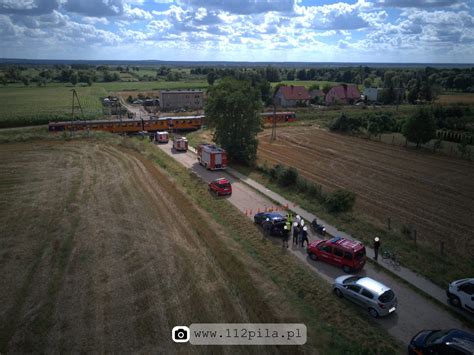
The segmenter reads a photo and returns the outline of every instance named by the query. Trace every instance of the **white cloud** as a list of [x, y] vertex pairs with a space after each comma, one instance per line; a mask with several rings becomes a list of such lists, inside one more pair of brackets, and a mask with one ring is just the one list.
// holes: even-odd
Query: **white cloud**
[[388, 16], [385, 11], [372, 11], [371, 4], [363, 0], [359, 0], [354, 4], [350, 4], [342, 2], [327, 5], [317, 6], [296, 6], [296, 13], [300, 15], [297, 21], [301, 27], [319, 30], [351, 30], [376, 26], [383, 22]]
[[375, 4], [386, 7], [401, 8], [431, 8], [448, 7], [452, 7], [467, 6], [468, 1], [464, 0], [379, 0], [374, 2]]
[[85, 23], [94, 25], [99, 24], [103, 25], [107, 25], [110, 23], [108, 19], [104, 17], [91, 17], [85, 16], [80, 19]]
[[122, 15], [124, 6], [123, 0], [67, 0], [64, 7], [67, 11], [77, 13], [85, 16], [94, 17], [98, 17], [117, 16]]
[[295, 0], [180, 0], [177, 2], [181, 5], [193, 7], [195, 8], [204, 7], [208, 9], [220, 10], [237, 14], [252, 14], [263, 13], [271, 11], [282, 12], [293, 12], [295, 4]]
[[149, 20], [153, 19], [153, 15], [149, 12], [138, 7], [133, 7], [133, 8], [128, 5], [125, 5], [124, 10], [124, 17], [130, 20], [134, 21]]
[[59, 7], [58, 0], [2, 0], [0, 3], [0, 14], [30, 15], [37, 15], [50, 13]]

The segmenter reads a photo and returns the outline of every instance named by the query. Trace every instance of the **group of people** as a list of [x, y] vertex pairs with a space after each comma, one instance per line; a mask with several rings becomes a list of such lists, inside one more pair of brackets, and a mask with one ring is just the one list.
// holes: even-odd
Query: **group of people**
[[288, 248], [289, 244], [290, 232], [292, 236], [293, 245], [304, 247], [305, 241], [307, 247], [309, 243], [307, 227], [304, 220], [298, 215], [295, 216], [294, 221], [292, 214], [288, 212], [287, 217], [287, 221], [285, 227], [285, 234], [283, 237], [283, 245], [281, 246]]

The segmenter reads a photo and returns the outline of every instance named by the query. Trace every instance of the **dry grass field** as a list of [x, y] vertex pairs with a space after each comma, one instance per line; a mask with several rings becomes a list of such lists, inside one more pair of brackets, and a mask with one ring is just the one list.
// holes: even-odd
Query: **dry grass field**
[[269, 140], [270, 129], [263, 133], [260, 137], [258, 156], [260, 164], [266, 161], [269, 165], [280, 163], [296, 167], [303, 176], [321, 185], [327, 190], [342, 188], [354, 191], [357, 195], [356, 209], [368, 215], [381, 226], [387, 225], [387, 218], [391, 218], [393, 224], [411, 226], [417, 229], [418, 241], [431, 244], [437, 249], [440, 241], [445, 242], [450, 254], [455, 253], [461, 256], [474, 255], [474, 242], [473, 238], [474, 222], [474, 166], [473, 162], [422, 152], [329, 132], [314, 126], [302, 127], [283, 127], [278, 129], [278, 140], [271, 144]]
[[[1, 220], [2, 230], [0, 264], [3, 276], [0, 295], [2, 332], [0, 349], [15, 352], [49, 352], [80, 351], [91, 352], [170, 351], [174, 348], [170, 338], [171, 326], [196, 322], [225, 322], [267, 321], [280, 318], [281, 314], [269, 304], [250, 276], [232, 256], [227, 257], [227, 262], [236, 268], [231, 276], [218, 264], [222, 261], [212, 255], [219, 247], [218, 230], [214, 230], [199, 217], [200, 213], [183, 197], [170, 190], [175, 189], [157, 169], [136, 155], [109, 145], [72, 143], [64, 144], [50, 143], [2, 145], [0, 153], [2, 164], [1, 197]], [[252, 285], [252, 302], [249, 296], [236, 294], [237, 287], [247, 283]], [[233, 277], [240, 278], [238, 285], [228, 281]]]
[[[281, 248], [265, 244], [252, 223], [225, 201], [210, 197], [205, 186], [183, 168], [174, 166], [170, 158], [161, 157], [150, 143], [141, 151], [128, 139], [76, 139], [65, 141], [56, 135], [53, 140], [36, 139], [27, 143], [8, 143], [0, 144], [0, 291], [0, 352], [24, 353], [97, 352], [191, 353], [217, 351], [225, 353], [326, 353], [330, 350], [349, 353], [371, 352], [396, 353], [399, 345], [355, 307], [349, 307], [332, 295], [331, 289], [288, 255], [282, 255]], [[310, 340], [304, 347], [211, 347], [178, 346], [171, 341], [170, 332], [173, 326], [201, 322], [245, 323], [302, 322], [308, 325]], [[10, 131], [9, 140], [15, 140]]]
[[470, 104], [474, 104], [474, 94], [472, 93], [461, 93], [457, 94], [444, 94], [439, 96], [437, 101], [435, 102], [442, 104], [450, 104], [457, 103]]

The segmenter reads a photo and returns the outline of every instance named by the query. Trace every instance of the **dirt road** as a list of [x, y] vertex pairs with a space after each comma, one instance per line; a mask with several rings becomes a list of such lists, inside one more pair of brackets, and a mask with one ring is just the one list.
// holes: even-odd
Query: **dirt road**
[[[409, 342], [412, 336], [422, 329], [461, 328], [472, 331], [472, 326], [465, 325], [437, 304], [431, 302], [400, 282], [371, 264], [367, 264], [360, 274], [372, 277], [390, 286], [398, 296], [399, 308], [394, 316], [376, 320], [379, 324], [395, 337], [405, 343]], [[233, 188], [233, 194], [227, 199], [244, 213], [252, 209], [254, 214], [256, 209], [262, 210], [275, 204], [232, 176], [223, 171], [208, 171], [198, 164], [196, 157], [193, 153], [176, 153], [171, 148], [171, 144], [157, 146], [185, 166], [192, 170], [206, 182], [219, 177], [223, 176], [231, 180]], [[338, 276], [342, 275], [342, 270], [326, 264], [310, 260], [302, 248], [290, 247], [289, 252], [307, 265], [309, 269], [323, 277], [330, 283]], [[281, 241], [273, 239], [276, 244]], [[248, 216], [253, 219], [253, 214]]]
[[262, 163], [266, 161], [268, 165], [279, 163], [295, 167], [305, 177], [321, 185], [327, 190], [342, 188], [354, 191], [357, 195], [356, 209], [368, 215], [381, 226], [385, 226], [388, 217], [395, 224], [413, 226], [417, 231], [417, 240], [438, 250], [440, 240], [450, 245], [450, 253], [456, 253], [460, 256], [474, 255], [474, 178], [474, 163], [458, 159], [412, 151], [403, 148], [333, 133], [313, 127], [282, 127], [278, 129], [278, 140], [270, 144], [268, 129], [259, 138], [258, 160]]

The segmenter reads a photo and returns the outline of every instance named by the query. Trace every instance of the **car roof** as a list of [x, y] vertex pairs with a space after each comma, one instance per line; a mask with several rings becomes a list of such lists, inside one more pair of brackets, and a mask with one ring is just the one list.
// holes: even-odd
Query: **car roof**
[[224, 178], [217, 178], [219, 179], [215, 179], [214, 182], [222, 184], [229, 183], [231, 182], [228, 179]]
[[368, 277], [363, 277], [356, 281], [355, 284], [359, 285], [377, 294], [378, 295], [380, 295], [389, 290], [390, 290], [390, 288], [379, 282], [375, 280]]
[[451, 329], [446, 335], [437, 340], [436, 343], [444, 343], [454, 347], [469, 351], [474, 353], [474, 335], [465, 331], [457, 329]]
[[364, 247], [360, 242], [340, 237], [335, 237], [327, 241], [334, 246], [338, 246], [344, 249], [349, 249], [355, 251], [361, 249], [365, 248]]

